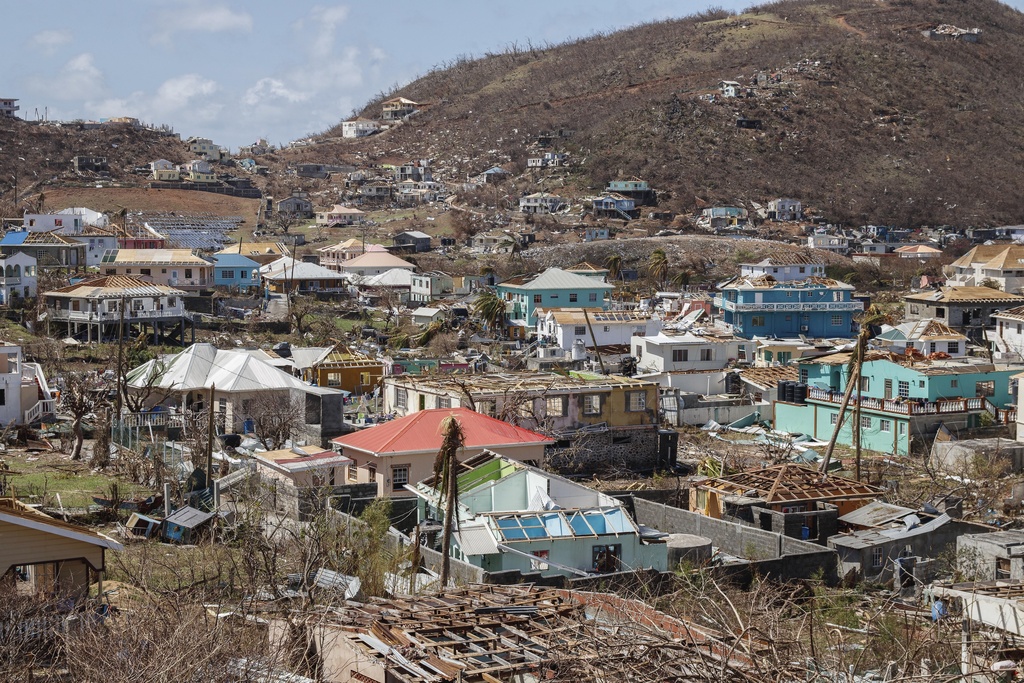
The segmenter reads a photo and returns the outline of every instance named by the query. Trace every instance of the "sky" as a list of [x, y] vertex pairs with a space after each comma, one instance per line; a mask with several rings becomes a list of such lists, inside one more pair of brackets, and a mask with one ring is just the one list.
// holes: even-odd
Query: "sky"
[[[331, 4], [274, 0], [225, 1], [209, 0], [37, 0], [33, 2], [2, 2], [0, 24], [17, 30], [8, 31], [0, 80], [0, 97], [19, 98], [21, 118], [63, 120], [134, 116], [150, 124], [168, 124], [184, 136], [205, 136], [234, 149], [262, 137], [276, 145], [327, 129], [350, 115], [374, 96], [462, 56], [480, 56], [516, 45], [556, 43], [638, 23], [694, 14], [710, 5], [738, 11], [756, 3], [752, 0], [517, 0], [455, 0], [370, 2]], [[1024, 0], [1012, 0], [1009, 4], [1024, 9]]]

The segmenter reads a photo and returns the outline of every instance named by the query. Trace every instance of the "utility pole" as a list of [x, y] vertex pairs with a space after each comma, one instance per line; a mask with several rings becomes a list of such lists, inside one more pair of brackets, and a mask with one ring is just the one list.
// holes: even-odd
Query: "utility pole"
[[208, 438], [206, 460], [206, 474], [208, 487], [212, 489], [213, 483], [212, 454], [215, 428], [214, 411], [214, 401], [215, 385], [211, 384], [209, 396], [209, 407]]
[[600, 366], [602, 375], [607, 374], [592, 325], [587, 309], [583, 308], [585, 318], [594, 346], [595, 353], [597, 356]]
[[116, 401], [116, 414], [119, 421], [121, 415], [123, 394], [125, 390], [125, 374], [123, 366], [123, 347], [124, 315], [125, 297], [121, 296], [119, 303], [118, 351], [117, 354], [117, 374], [118, 387]]

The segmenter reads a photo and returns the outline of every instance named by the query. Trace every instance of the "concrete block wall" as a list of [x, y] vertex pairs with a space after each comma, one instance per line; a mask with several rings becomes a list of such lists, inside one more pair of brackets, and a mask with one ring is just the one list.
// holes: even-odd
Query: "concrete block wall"
[[554, 450], [548, 457], [548, 464], [554, 471], [565, 474], [602, 474], [629, 471], [651, 471], [656, 468], [658, 455], [658, 435], [656, 425], [643, 428], [624, 430], [611, 430], [604, 433], [585, 435], [575, 447]]

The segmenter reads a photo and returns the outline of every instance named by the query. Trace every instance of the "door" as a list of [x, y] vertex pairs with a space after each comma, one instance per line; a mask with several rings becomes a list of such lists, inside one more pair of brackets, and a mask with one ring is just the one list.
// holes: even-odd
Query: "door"
[[892, 399], [892, 388], [893, 388], [891, 379], [884, 379], [884, 399]]

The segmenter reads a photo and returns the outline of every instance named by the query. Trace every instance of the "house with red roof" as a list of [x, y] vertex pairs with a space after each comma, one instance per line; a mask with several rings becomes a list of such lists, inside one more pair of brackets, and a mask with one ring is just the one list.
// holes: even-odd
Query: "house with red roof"
[[414, 495], [404, 486], [427, 478], [432, 474], [434, 461], [442, 443], [442, 423], [448, 416], [455, 416], [465, 433], [465, 443], [457, 459], [462, 461], [489, 450], [514, 460], [531, 464], [541, 464], [546, 447], [555, 442], [549, 437], [466, 408], [438, 408], [417, 411], [398, 419], [332, 439], [333, 448], [351, 461], [347, 466], [347, 484], [377, 482], [379, 496], [406, 497]]

